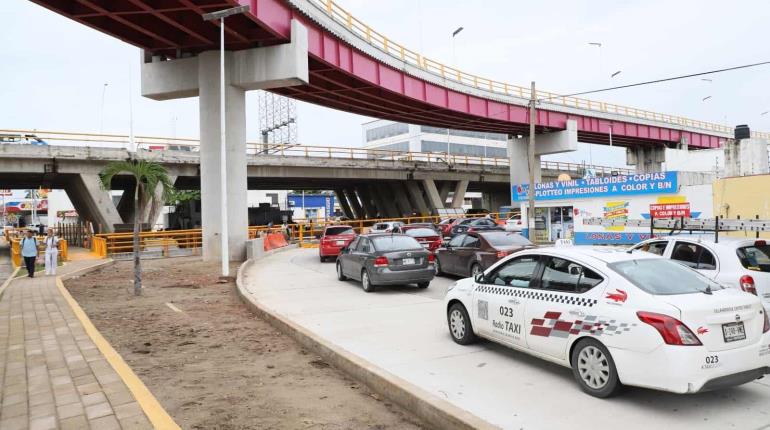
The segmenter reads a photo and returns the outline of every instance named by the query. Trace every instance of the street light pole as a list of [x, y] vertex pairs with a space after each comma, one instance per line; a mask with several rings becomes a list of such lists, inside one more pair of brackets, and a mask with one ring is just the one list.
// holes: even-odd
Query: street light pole
[[453, 67], [457, 67], [456, 63], [455, 48], [455, 37], [462, 31], [463, 31], [464, 27], [459, 27], [452, 33], [451, 37], [452, 47], [452, 65]]
[[229, 242], [227, 207], [228, 202], [227, 193], [226, 139], [225, 72], [225, 18], [232, 15], [243, 13], [249, 11], [250, 7], [246, 5], [205, 14], [203, 16], [204, 21], [220, 20], [220, 160], [221, 224], [220, 228], [221, 244], [221, 270], [223, 278], [229, 276]]
[[529, 208], [528, 215], [528, 220], [529, 238], [534, 244], [535, 234], [535, 168], [535, 125], [537, 116], [536, 109], [537, 98], [536, 93], [535, 82], [532, 80], [531, 87], [529, 127], [528, 156], [529, 183], [528, 192], [528, 204]]

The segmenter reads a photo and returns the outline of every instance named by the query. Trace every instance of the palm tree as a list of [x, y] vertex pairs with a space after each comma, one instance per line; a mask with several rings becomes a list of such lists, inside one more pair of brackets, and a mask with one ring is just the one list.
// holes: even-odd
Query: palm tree
[[134, 177], [135, 183], [133, 243], [134, 265], [134, 292], [137, 296], [141, 295], [141, 287], [140, 233], [142, 217], [147, 202], [154, 197], [158, 184], [163, 187], [163, 198], [165, 202], [174, 190], [166, 169], [160, 164], [149, 161], [132, 159], [123, 161], [115, 161], [108, 164], [99, 174], [101, 187], [106, 190], [110, 190], [112, 179], [118, 175], [129, 175]]

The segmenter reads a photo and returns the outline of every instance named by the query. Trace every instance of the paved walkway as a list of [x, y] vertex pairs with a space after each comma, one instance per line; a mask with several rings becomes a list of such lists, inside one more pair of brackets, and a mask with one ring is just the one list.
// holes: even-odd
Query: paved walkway
[[[150, 422], [126, 385], [94, 343], [58, 288], [55, 277], [47, 277], [41, 274], [33, 279], [25, 277], [12, 281], [0, 298], [0, 393], [2, 399], [0, 413], [0, 430], [28, 429], [32, 430], [55, 429], [151, 429]], [[72, 272], [94, 264], [94, 261], [85, 260], [70, 263], [58, 269], [59, 274]]]
[[261, 304], [355, 355], [493, 424], [506, 429], [619, 428], [626, 430], [664, 428], [668, 430], [711, 429], [770, 429], [770, 380], [764, 379], [726, 390], [689, 395], [682, 395], [632, 388], [619, 397], [607, 400], [597, 399], [582, 393], [574, 381], [570, 370], [488, 342], [480, 342], [471, 346], [459, 346], [452, 341], [447, 331], [443, 299], [446, 289], [455, 279], [437, 278], [424, 291], [413, 287], [383, 287], [370, 294], [364, 293], [357, 282], [340, 282], [336, 280], [334, 263], [319, 263], [316, 250], [297, 249], [269, 256], [250, 266], [245, 275], [245, 287]]

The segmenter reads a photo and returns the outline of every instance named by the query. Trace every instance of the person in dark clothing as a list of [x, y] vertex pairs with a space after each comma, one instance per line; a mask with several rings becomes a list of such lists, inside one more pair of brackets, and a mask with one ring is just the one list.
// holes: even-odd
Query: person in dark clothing
[[20, 245], [22, 256], [28, 273], [28, 277], [34, 278], [35, 264], [38, 253], [38, 246], [36, 238], [35, 238], [32, 230], [27, 230], [24, 238], [22, 238]]

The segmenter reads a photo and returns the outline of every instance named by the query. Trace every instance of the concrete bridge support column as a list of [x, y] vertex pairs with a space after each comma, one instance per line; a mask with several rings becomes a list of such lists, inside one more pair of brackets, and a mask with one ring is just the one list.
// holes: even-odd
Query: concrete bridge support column
[[406, 183], [406, 187], [414, 207], [416, 207], [417, 211], [420, 215], [430, 215], [431, 212], [426, 202], [421, 189], [417, 181], [412, 180], [408, 180]]
[[108, 233], [114, 231], [114, 225], [123, 223], [123, 221], [118, 213], [117, 209], [113, 203], [110, 192], [102, 189], [100, 185], [100, 181], [97, 174], [79, 174], [75, 180], [71, 181], [65, 188], [67, 194], [78, 213], [85, 219], [93, 223], [95, 231], [99, 233]]
[[401, 216], [409, 216], [414, 210], [411, 204], [408, 199], [407, 192], [404, 187], [401, 183], [397, 182], [387, 186], [391, 189], [394, 195], [394, 201], [398, 210]]
[[665, 162], [665, 147], [630, 147], [626, 149], [627, 161], [627, 165], [635, 165], [637, 173], [645, 173], [660, 172], [662, 169], [662, 163]]
[[347, 199], [354, 214], [354, 219], [361, 219], [365, 218], [363, 209], [359, 201], [354, 189], [345, 189], [344, 191]]
[[[208, 261], [217, 260], [221, 255], [222, 212], [227, 212], [229, 259], [241, 262], [245, 257], [245, 244], [248, 237], [247, 186], [246, 153], [246, 141], [245, 90], [231, 85], [231, 76], [226, 77], [225, 93], [226, 99], [226, 165], [224, 173], [220, 167], [221, 156], [220, 101], [220, 56], [218, 51], [207, 51], [198, 55], [198, 81], [200, 104], [200, 157], [203, 245], [203, 258]], [[222, 192], [220, 177], [226, 175], [227, 199], [227, 207], [220, 206]], [[232, 53], [226, 54], [226, 69], [233, 70]]]
[[446, 202], [449, 195], [450, 191], [452, 191], [452, 183], [449, 181], [442, 181], [439, 187], [439, 196], [443, 205], [446, 205]]
[[423, 179], [422, 184], [427, 198], [427, 202], [431, 210], [432, 214], [437, 214], [439, 209], [444, 209], [444, 204], [441, 198], [438, 190], [435, 183], [433, 179]]
[[336, 198], [339, 203], [345, 217], [349, 219], [354, 219], [355, 215], [352, 210], [347, 200], [344, 190], [340, 189], [336, 189], [334, 190]]
[[370, 191], [372, 187], [363, 186], [359, 186], [361, 187], [356, 187], [356, 191], [360, 198], [363, 205], [363, 209], [365, 210], [365, 218], [376, 218], [379, 210], [376, 206], [376, 200], [373, 204], [372, 194]]
[[396, 196], [393, 189], [387, 185], [378, 186], [378, 192], [374, 195], [378, 200], [381, 207], [382, 207], [381, 216], [385, 217], [394, 218], [402, 216], [395, 203]]
[[124, 223], [133, 223], [134, 217], [134, 199], [135, 187], [136, 186], [132, 185], [125, 189], [118, 202], [117, 206], [117, 210]]
[[469, 182], [468, 180], [461, 180], [456, 183], [452, 200], [451, 207], [457, 209], [462, 208], [462, 207]]

